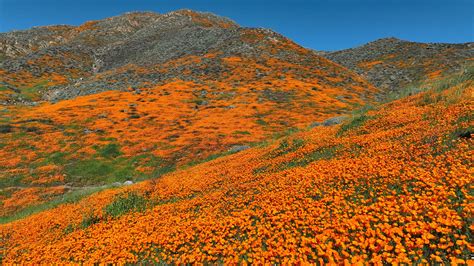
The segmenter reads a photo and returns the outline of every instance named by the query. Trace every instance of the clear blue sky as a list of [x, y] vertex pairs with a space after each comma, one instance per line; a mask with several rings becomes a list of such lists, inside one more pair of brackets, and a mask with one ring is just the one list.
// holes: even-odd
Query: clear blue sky
[[152, 11], [163, 13], [184, 8], [202, 11], [208, 11], [231, 18], [242, 26], [270, 28], [292, 39], [303, 46], [321, 50], [334, 50], [352, 47], [380, 38], [392, 36], [407, 40], [425, 42], [474, 42], [474, 0], [312, 0], [153, 0], [4, 0], [0, 0], [0, 33], [16, 29], [26, 29], [34, 26], [58, 24], [78, 25], [88, 20], [100, 19], [130, 11]]

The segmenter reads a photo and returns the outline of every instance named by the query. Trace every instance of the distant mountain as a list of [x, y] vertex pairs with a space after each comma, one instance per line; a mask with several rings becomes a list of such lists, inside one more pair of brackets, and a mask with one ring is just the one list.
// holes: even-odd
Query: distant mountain
[[459, 71], [465, 65], [474, 60], [474, 43], [455, 44], [439, 43], [421, 43], [405, 41], [395, 38], [385, 38], [371, 42], [359, 47], [332, 52], [319, 52], [317, 53], [356, 72], [364, 77], [374, 85], [385, 90], [397, 90], [405, 86], [442, 75]]

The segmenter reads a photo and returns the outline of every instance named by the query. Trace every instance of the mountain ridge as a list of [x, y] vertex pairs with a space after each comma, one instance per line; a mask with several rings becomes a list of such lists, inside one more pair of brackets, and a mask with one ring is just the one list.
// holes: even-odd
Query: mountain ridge
[[[44, 48], [34, 51], [33, 43], [30, 54], [1, 61], [0, 67], [5, 75], [3, 82], [15, 87], [14, 75], [24, 75], [23, 82], [33, 75], [34, 81], [26, 85], [33, 85], [42, 79], [50, 79], [50, 72], [63, 76], [62, 83], [51, 89], [53, 96], [46, 99], [59, 100], [97, 92], [102, 87], [115, 88], [120, 90], [142, 86], [146, 83], [163, 84], [175, 78], [197, 81], [212, 76], [211, 80], [217, 80], [228, 71], [220, 59], [234, 56], [248, 58], [256, 64], [268, 65], [270, 58], [290, 63], [287, 69], [301, 79], [306, 75], [318, 76], [307, 70], [299, 71], [295, 69], [310, 66], [316, 70], [334, 64], [323, 60], [309, 50], [303, 48], [281, 35], [270, 30], [258, 28], [243, 28], [224, 18], [207, 13], [198, 13], [187, 10], [183, 10], [162, 15], [147, 13], [145, 18], [131, 14], [114, 17], [108, 20], [88, 22], [71, 30], [78, 32], [68, 45], [48, 46], [42, 42]], [[177, 64], [175, 70], [160, 69], [166, 61], [181, 59], [187, 56], [197, 56], [206, 61], [205, 77], [202, 75], [204, 65], [190, 61]], [[156, 66], [152, 73], [135, 73], [133, 68], [137, 66]], [[0, 51], [8, 50], [8, 38], [0, 34]], [[144, 20], [143, 24], [136, 29], [130, 24], [129, 17], [131, 21]], [[116, 71], [131, 65], [130, 76]], [[52, 66], [47, 66], [44, 58], [53, 58], [57, 63]], [[100, 33], [101, 24], [105, 26], [106, 40]], [[330, 72], [323, 69], [322, 78]], [[326, 80], [333, 87], [336, 83]], [[329, 66], [335, 70], [338, 66]], [[186, 76], [182, 72], [190, 72]], [[102, 76], [109, 80], [101, 80]], [[69, 88], [63, 85], [73, 85]], [[284, 76], [285, 70], [280, 73]], [[112, 80], [121, 82], [108, 82]]]
[[460, 70], [474, 60], [474, 43], [470, 42], [464, 43], [427, 43], [408, 41], [403, 40], [393, 37], [388, 37], [375, 40], [363, 45], [338, 51], [324, 52], [319, 54], [333, 61], [345, 66], [361, 75], [374, 85], [382, 90], [395, 91], [400, 90], [407, 86], [415, 86], [420, 84], [426, 79], [450, 74]]

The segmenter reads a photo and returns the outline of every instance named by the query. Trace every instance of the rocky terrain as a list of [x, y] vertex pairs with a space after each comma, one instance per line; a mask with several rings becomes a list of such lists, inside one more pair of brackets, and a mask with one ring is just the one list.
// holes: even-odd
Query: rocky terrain
[[455, 44], [439, 43], [421, 43], [405, 41], [395, 38], [384, 38], [366, 44], [362, 46], [344, 50], [332, 52], [319, 52], [317, 53], [356, 72], [361, 75], [375, 86], [383, 90], [399, 90], [409, 85], [418, 85], [423, 81], [458, 71], [474, 61], [474, 43]]
[[[131, 13], [103, 20], [88, 22], [78, 27], [62, 26], [40, 27], [25, 31], [0, 34], [0, 53], [3, 59], [0, 64], [1, 81], [5, 89], [3, 95], [4, 101], [11, 102], [46, 99], [55, 101], [110, 90], [123, 90], [165, 84], [175, 79], [202, 83], [220, 81], [235, 85], [242, 85], [266, 79], [271, 80], [282, 80], [293, 77], [302, 80], [317, 80], [324, 86], [340, 87], [357, 85], [367, 86], [365, 82], [350, 72], [297, 45], [290, 40], [270, 30], [260, 29], [242, 28], [230, 20], [210, 14], [183, 10], [161, 15], [153, 13]], [[238, 65], [240, 77], [235, 76], [235, 67], [231, 61], [234, 56], [247, 63]], [[336, 76], [341, 79], [337, 83], [330, 80]], [[39, 84], [41, 88], [31, 89]]]

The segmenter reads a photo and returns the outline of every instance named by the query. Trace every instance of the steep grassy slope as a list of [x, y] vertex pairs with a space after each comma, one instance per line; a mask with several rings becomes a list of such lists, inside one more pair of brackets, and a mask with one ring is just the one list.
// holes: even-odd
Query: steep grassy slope
[[324, 53], [322, 55], [331, 60], [345, 66], [361, 75], [376, 86], [386, 91], [391, 90], [397, 91], [409, 85], [418, 84], [428, 80], [459, 71], [465, 66], [471, 64], [474, 59], [474, 43], [455, 44], [439, 43], [421, 43], [406, 41], [394, 38], [384, 38], [366, 44], [359, 47], [339, 51]]
[[359, 262], [372, 263], [423, 262], [466, 263], [472, 253], [473, 181], [473, 81], [472, 69], [450, 79], [428, 84], [428, 91], [355, 113], [351, 120], [340, 126], [313, 128], [240, 152], [129, 187], [103, 191], [75, 203], [65, 204], [0, 227], [5, 262], [51, 263], [56, 262], [164, 262], [172, 263], [215, 262], [289, 263], [294, 262]]

